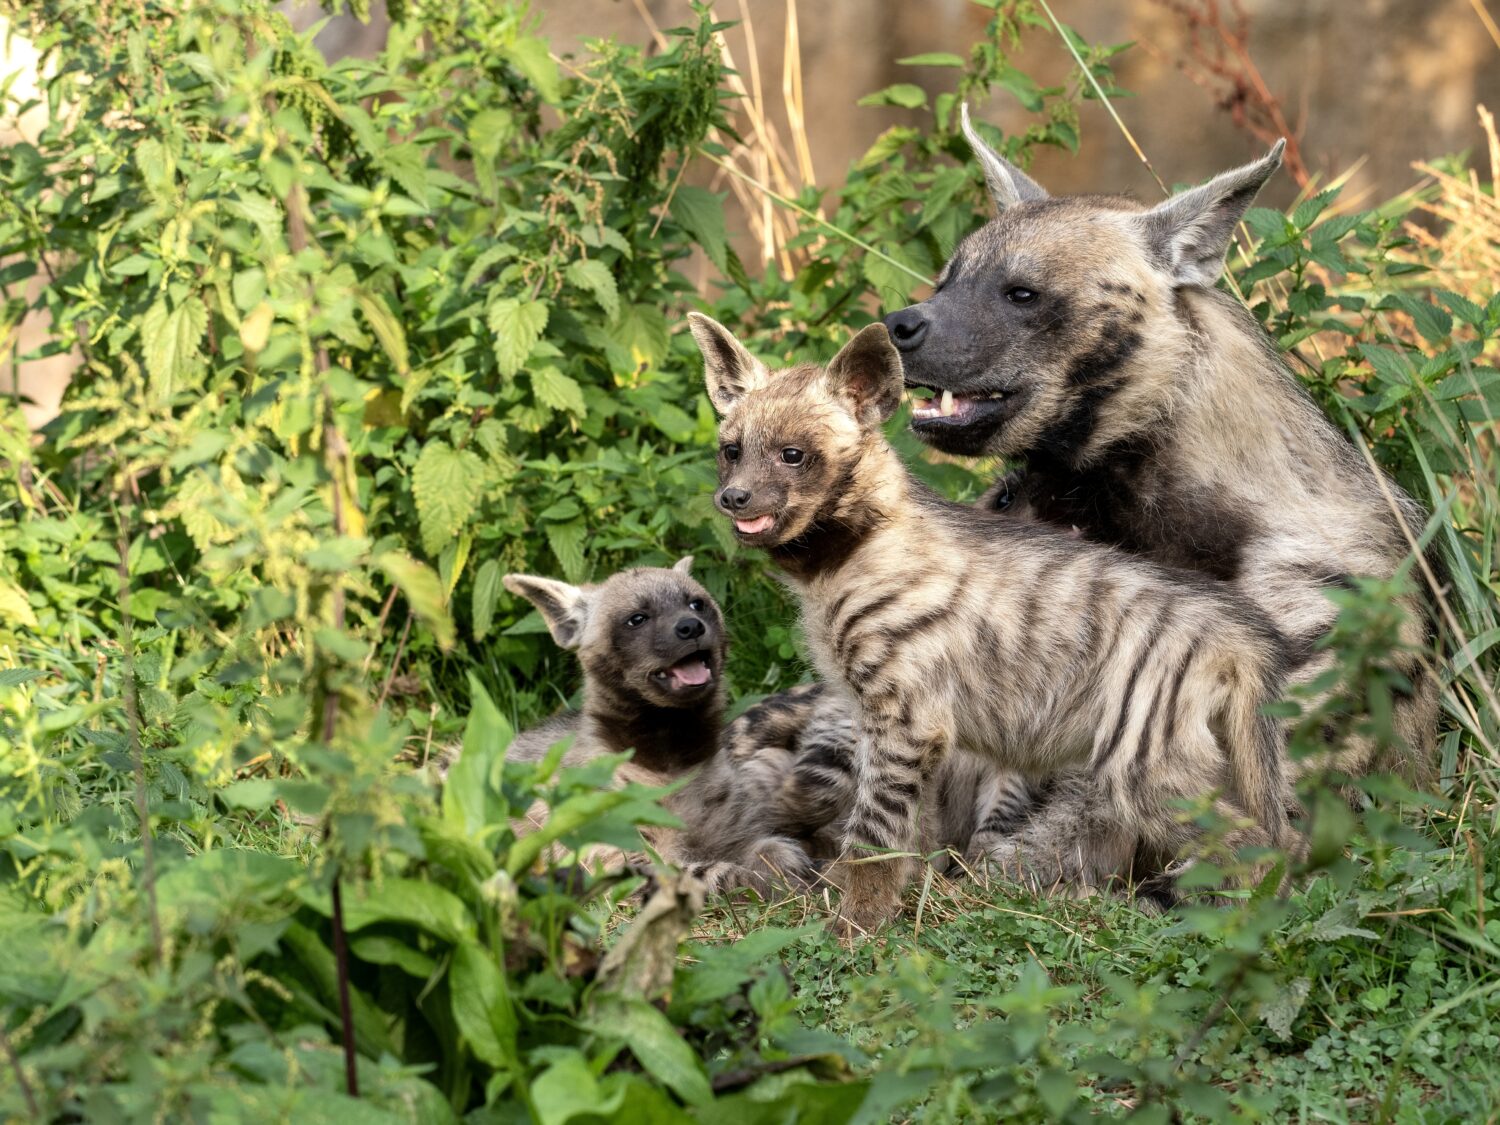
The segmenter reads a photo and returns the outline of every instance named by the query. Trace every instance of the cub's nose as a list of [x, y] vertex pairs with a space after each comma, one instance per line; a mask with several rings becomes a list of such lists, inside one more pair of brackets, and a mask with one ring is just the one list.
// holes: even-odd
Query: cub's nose
[[675, 635], [682, 640], [688, 640], [700, 637], [705, 633], [705, 625], [701, 620], [695, 617], [684, 617], [677, 622], [674, 628]]
[[928, 322], [918, 306], [910, 306], [887, 316], [884, 323], [893, 341], [899, 350], [904, 351], [912, 350], [919, 346], [926, 334], [928, 327]]
[[724, 488], [720, 495], [720, 504], [727, 511], [739, 511], [744, 509], [751, 500], [751, 493], [747, 490], [736, 488]]

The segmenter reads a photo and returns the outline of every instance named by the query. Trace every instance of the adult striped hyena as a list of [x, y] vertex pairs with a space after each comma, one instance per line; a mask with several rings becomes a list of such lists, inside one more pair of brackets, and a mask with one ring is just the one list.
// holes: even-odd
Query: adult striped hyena
[[[562, 712], [516, 738], [507, 755], [514, 760], [540, 761], [557, 741], [573, 735], [562, 764], [579, 765], [610, 753], [635, 752], [617, 771], [618, 780], [665, 787], [692, 773], [692, 778], [663, 802], [683, 823], [683, 829], [649, 828], [642, 830], [659, 855], [700, 877], [712, 892], [745, 885], [764, 891], [774, 884], [806, 882], [816, 875], [808, 847], [785, 827], [816, 794], [798, 792], [789, 812], [780, 812], [796, 760], [783, 762], [786, 732], [739, 724], [735, 753], [720, 753], [725, 704], [722, 677], [728, 645], [721, 612], [709, 593], [690, 576], [690, 556], [670, 568], [635, 568], [618, 572], [599, 585], [582, 587], [551, 579], [522, 575], [506, 576], [505, 587], [535, 604], [559, 646], [576, 652], [584, 672], [582, 710]], [[821, 725], [815, 749], [838, 739], [837, 718]], [[527, 815], [537, 827], [547, 810], [539, 803]], [[811, 708], [798, 709], [803, 724], [816, 724]]]
[[[964, 109], [964, 128], [984, 171], [999, 214], [957, 247], [929, 299], [890, 315], [885, 322], [901, 354], [907, 385], [938, 392], [914, 411], [912, 429], [923, 441], [947, 453], [1014, 457], [1025, 464], [989, 491], [981, 502], [1079, 532], [1087, 539], [1230, 583], [1265, 611], [1290, 644], [1294, 682], [1310, 682], [1326, 669], [1332, 657], [1315, 649], [1337, 612], [1325, 593], [1359, 576], [1390, 577], [1410, 555], [1407, 533], [1420, 534], [1424, 513], [1397, 485], [1376, 472], [1296, 382], [1266, 335], [1236, 299], [1215, 287], [1236, 222], [1280, 163], [1281, 143], [1266, 156], [1150, 208], [1113, 196], [1052, 197], [974, 134]], [[1425, 596], [1414, 594], [1404, 602], [1410, 616], [1397, 666], [1412, 687], [1395, 705], [1394, 724], [1402, 742], [1377, 759], [1371, 746], [1347, 745], [1331, 755], [1331, 763], [1352, 776], [1383, 767], [1424, 783], [1434, 765], [1438, 681], [1422, 650], [1431, 648], [1432, 620]]]
[[[1197, 832], [1177, 814], [1177, 801], [1217, 795], [1217, 808], [1237, 825], [1225, 840], [1232, 847], [1288, 843], [1283, 736], [1260, 708], [1279, 693], [1282, 676], [1280, 639], [1263, 614], [1229, 588], [1041, 525], [946, 502], [911, 476], [880, 430], [902, 398], [902, 363], [882, 324], [868, 326], [824, 370], [807, 364], [771, 374], [718, 323], [694, 313], [691, 327], [704, 355], [710, 401], [721, 414], [717, 504], [732, 520], [740, 542], [765, 549], [800, 597], [808, 644], [820, 673], [846, 691], [858, 710], [857, 791], [845, 843], [907, 852], [917, 841], [917, 813], [940, 764], [953, 747], [962, 747], [1039, 780], [1086, 771], [1102, 798], [1075, 853], [1057, 854], [1056, 882], [1094, 882], [1124, 866], [1140, 845], [1165, 856], [1183, 852]], [[897, 911], [909, 865], [897, 857], [842, 863], [840, 922], [846, 933], [870, 930]]]

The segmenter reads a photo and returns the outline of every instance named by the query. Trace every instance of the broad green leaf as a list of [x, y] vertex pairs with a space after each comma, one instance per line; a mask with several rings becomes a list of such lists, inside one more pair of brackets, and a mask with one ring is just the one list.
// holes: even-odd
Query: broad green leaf
[[515, 374], [526, 362], [534, 345], [539, 341], [548, 321], [548, 305], [536, 300], [523, 302], [513, 298], [501, 298], [492, 303], [488, 312], [488, 324], [494, 336], [493, 344], [497, 365], [502, 375], [509, 377]]
[[721, 197], [706, 189], [690, 185], [680, 185], [670, 201], [669, 210], [672, 217], [685, 228], [702, 247], [710, 260], [721, 272], [727, 269], [727, 242], [725, 218]]
[[423, 449], [412, 475], [412, 489], [417, 505], [424, 551], [431, 557], [437, 557], [450, 540], [466, 525], [478, 502], [484, 475], [484, 461], [470, 450], [456, 450], [442, 441], [430, 441]]
[[605, 264], [597, 259], [580, 259], [570, 263], [564, 274], [571, 284], [592, 294], [609, 319], [613, 320], [618, 316], [620, 304], [617, 286], [613, 275]]
[[165, 298], [158, 299], [142, 317], [141, 332], [145, 363], [150, 378], [152, 393], [158, 401], [168, 398], [178, 389], [191, 383], [198, 373], [200, 357], [199, 346], [207, 326], [207, 309], [197, 297], [190, 297], [169, 311]]
[[0, 578], [0, 628], [14, 628], [17, 624], [33, 628], [38, 627], [38, 621], [26, 595], [19, 586], [4, 578]]
[[564, 410], [578, 417], [582, 417], [587, 413], [582, 390], [577, 382], [554, 366], [547, 365], [535, 368], [531, 373], [533, 390], [538, 400], [553, 409]]
[[579, 582], [583, 580], [586, 568], [582, 545], [587, 533], [586, 524], [581, 520], [562, 523], [549, 522], [545, 526], [548, 543], [563, 568], [566, 578], [571, 582]]
[[615, 1082], [607, 1092], [588, 1066], [582, 1055], [575, 1050], [556, 1051], [548, 1068], [531, 1083], [530, 1097], [537, 1116], [537, 1125], [562, 1125], [578, 1117], [610, 1119], [620, 1107], [625, 1093], [625, 1087]]
[[713, 1101], [713, 1094], [702, 1063], [661, 1012], [643, 999], [606, 996], [591, 1021], [597, 1033], [624, 1040], [642, 1066], [690, 1105], [703, 1106]]
[[891, 105], [907, 108], [918, 108], [926, 105], [926, 93], [921, 87], [908, 83], [898, 83], [860, 98], [856, 104], [860, 106], [874, 106]]
[[471, 837], [490, 823], [489, 804], [490, 779], [494, 763], [502, 758], [513, 737], [513, 729], [501, 714], [481, 682], [471, 671], [469, 675], [470, 712], [465, 725], [461, 754], [451, 767], [443, 789], [441, 804], [443, 821]]
[[501, 587], [501, 568], [497, 559], [489, 559], [480, 566], [476, 575], [472, 598], [471, 612], [473, 623], [473, 634], [476, 640], [483, 640], [490, 630]]
[[607, 329], [607, 338], [626, 353], [631, 370], [654, 365], [665, 357], [669, 344], [669, 333], [664, 314], [658, 307], [647, 305], [628, 305], [623, 308], [619, 320]]
[[399, 551], [390, 551], [380, 555], [373, 561], [403, 594], [412, 613], [431, 630], [440, 647], [445, 650], [451, 648], [455, 639], [455, 627], [446, 607], [442, 587], [438, 577], [430, 567]]
[[389, 934], [376, 933], [351, 937], [350, 950], [358, 958], [371, 964], [394, 965], [410, 975], [422, 979], [430, 978], [437, 968], [438, 962], [399, 937]]
[[257, 353], [263, 350], [268, 342], [270, 330], [274, 321], [274, 310], [268, 302], [261, 301], [242, 321], [240, 328], [240, 340], [248, 352]]
[[963, 67], [966, 61], [959, 55], [947, 52], [929, 52], [897, 59], [898, 65], [917, 66]]
[[400, 322], [392, 313], [383, 298], [373, 294], [359, 293], [356, 298], [364, 316], [398, 373], [404, 376], [409, 373], [409, 364], [407, 340]]
[[345, 928], [352, 933], [375, 923], [390, 922], [411, 925], [456, 945], [473, 938], [476, 931], [475, 920], [461, 899], [449, 891], [433, 883], [414, 879], [387, 877], [360, 899], [345, 891], [344, 898]]
[[450, 990], [454, 1020], [476, 1057], [496, 1068], [513, 1069], [517, 1064], [516, 1043], [517, 1023], [506, 979], [489, 954], [475, 942], [467, 941], [455, 948], [450, 974]]

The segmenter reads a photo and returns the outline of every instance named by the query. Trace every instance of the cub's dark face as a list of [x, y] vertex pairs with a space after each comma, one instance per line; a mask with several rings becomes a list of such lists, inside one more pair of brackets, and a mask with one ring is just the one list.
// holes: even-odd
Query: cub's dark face
[[699, 706], [719, 691], [727, 646], [721, 612], [706, 590], [686, 573], [668, 569], [642, 568], [616, 573], [592, 593], [578, 654], [590, 681], [640, 698], [658, 707], [681, 708]]
[[1075, 198], [1018, 203], [963, 241], [943, 270], [931, 297], [887, 317], [885, 322], [901, 355], [907, 387], [933, 393], [914, 402], [912, 429], [923, 441], [943, 451], [963, 455], [1013, 455], [1039, 449], [1062, 453], [1088, 444], [1106, 411], [1134, 378], [1146, 347], [1146, 321], [1171, 294], [1146, 262], [1143, 241], [1130, 225], [1129, 202]]
[[848, 414], [820, 382], [816, 368], [793, 368], [771, 376], [765, 385], [746, 394], [725, 416], [719, 429], [717, 507], [731, 519], [737, 540], [747, 545], [771, 549], [804, 535], [813, 524], [832, 515], [840, 496], [848, 493], [852, 471], [858, 459], [859, 431]]

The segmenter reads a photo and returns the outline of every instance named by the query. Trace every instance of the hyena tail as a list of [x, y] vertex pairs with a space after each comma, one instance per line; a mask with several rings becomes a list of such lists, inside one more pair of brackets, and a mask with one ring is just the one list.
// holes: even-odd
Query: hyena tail
[[1250, 675], [1238, 679], [1237, 688], [1229, 698], [1226, 719], [1230, 779], [1243, 810], [1264, 829], [1273, 845], [1280, 846], [1287, 840], [1290, 827], [1288, 813], [1289, 790], [1288, 786], [1284, 728], [1281, 722], [1263, 711], [1263, 706], [1276, 698], [1275, 678]]

